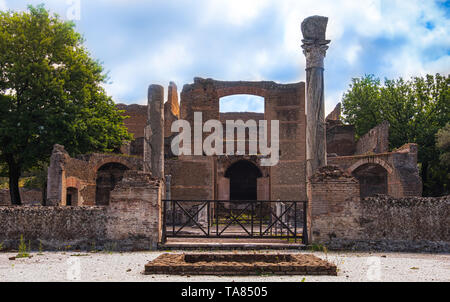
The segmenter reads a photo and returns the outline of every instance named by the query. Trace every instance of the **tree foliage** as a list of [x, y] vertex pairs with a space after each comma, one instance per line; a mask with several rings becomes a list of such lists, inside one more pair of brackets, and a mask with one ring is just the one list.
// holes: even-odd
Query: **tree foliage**
[[14, 204], [20, 204], [20, 197], [18, 193], [18, 179], [23, 172], [31, 169], [49, 158], [54, 144], [63, 144], [71, 155], [97, 151], [108, 152], [119, 148], [122, 142], [131, 138], [123, 124], [123, 118], [111, 98], [107, 96], [101, 85], [106, 79], [102, 66], [90, 57], [89, 53], [83, 45], [84, 41], [81, 35], [74, 30], [74, 24], [60, 19], [57, 15], [51, 16], [43, 6], [34, 7], [30, 6], [28, 12], [0, 12], [0, 159], [7, 167], [10, 183], [11, 199]]
[[343, 96], [343, 107], [344, 121], [355, 126], [357, 138], [365, 134], [371, 129], [385, 120], [391, 124], [389, 144], [391, 149], [397, 148], [407, 143], [417, 143], [419, 147], [419, 160], [425, 195], [436, 195], [448, 193], [449, 186], [447, 175], [448, 169], [439, 165], [439, 158], [440, 152], [436, 146], [436, 133], [450, 121], [450, 77], [437, 74], [424, 77], [414, 77], [406, 81], [401, 78], [394, 80], [386, 79], [382, 85], [379, 79], [372, 75], [367, 75], [361, 78], [353, 79], [349, 89]]
[[440, 157], [441, 161], [442, 164], [450, 167], [450, 123], [448, 123], [445, 127], [439, 130], [436, 137], [437, 137], [437, 145], [438, 149], [440, 149], [442, 153]]

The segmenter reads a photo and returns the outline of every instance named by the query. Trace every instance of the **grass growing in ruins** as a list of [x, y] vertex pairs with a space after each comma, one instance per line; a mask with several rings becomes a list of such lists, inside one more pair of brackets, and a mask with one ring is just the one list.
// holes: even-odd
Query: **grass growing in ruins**
[[21, 235], [18, 249], [18, 253], [16, 257], [17, 258], [30, 258], [30, 250], [31, 246], [30, 241], [28, 247], [23, 237], [23, 235]]
[[310, 251], [313, 252], [323, 252], [325, 255], [325, 259], [328, 260], [328, 249], [325, 245], [313, 243], [310, 247]]
[[3, 242], [1, 242], [0, 245], [0, 251], [4, 250], [3, 249]]
[[43, 248], [42, 243], [40, 240], [39, 242], [38, 255], [43, 255]]

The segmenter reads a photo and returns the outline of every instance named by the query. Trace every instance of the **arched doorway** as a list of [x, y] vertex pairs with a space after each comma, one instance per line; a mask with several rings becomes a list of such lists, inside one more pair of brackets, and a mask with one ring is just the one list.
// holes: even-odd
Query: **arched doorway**
[[97, 172], [96, 185], [96, 205], [108, 205], [110, 200], [110, 193], [115, 187], [122, 179], [125, 171], [130, 169], [123, 164], [117, 163], [109, 163], [100, 167]]
[[352, 175], [359, 181], [360, 185], [360, 194], [361, 198], [369, 197], [378, 194], [388, 194], [387, 177], [387, 170], [380, 165], [370, 163], [372, 164], [365, 164], [359, 167], [353, 171]]
[[225, 173], [225, 177], [230, 178], [230, 200], [257, 200], [258, 178], [262, 177], [262, 174], [260, 170], [256, 165], [251, 162], [246, 160], [242, 160], [235, 163], [230, 166]]
[[66, 201], [66, 205], [69, 206], [78, 206], [78, 192], [77, 188], [69, 187], [68, 189], [67, 187]]

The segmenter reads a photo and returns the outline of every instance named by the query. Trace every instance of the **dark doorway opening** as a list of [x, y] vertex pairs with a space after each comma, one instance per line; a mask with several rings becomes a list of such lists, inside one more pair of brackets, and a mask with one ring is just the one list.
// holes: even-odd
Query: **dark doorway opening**
[[68, 189], [67, 187], [66, 204], [68, 206], [77, 206], [78, 204], [78, 190], [75, 188], [69, 187]]
[[360, 194], [361, 198], [371, 197], [377, 194], [382, 194], [386, 195], [388, 192], [387, 177], [387, 173], [386, 169], [381, 166], [377, 164], [366, 164], [359, 167], [352, 173], [355, 178], [359, 181], [360, 185]]
[[96, 186], [96, 205], [109, 205], [110, 196], [110, 192], [114, 189], [117, 183], [121, 181], [126, 170], [130, 170], [126, 166], [118, 163], [108, 163], [99, 168], [97, 173]]
[[257, 179], [263, 176], [259, 168], [254, 164], [246, 160], [242, 160], [235, 163], [229, 167], [224, 176], [230, 179], [230, 200], [257, 200]]

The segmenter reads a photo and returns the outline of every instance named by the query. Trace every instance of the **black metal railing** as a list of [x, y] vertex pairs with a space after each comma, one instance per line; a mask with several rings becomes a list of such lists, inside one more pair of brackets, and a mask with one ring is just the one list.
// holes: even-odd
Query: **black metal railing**
[[228, 200], [224, 201], [214, 200], [163, 200], [163, 238], [241, 238], [282, 239], [307, 244], [308, 240], [307, 231], [307, 201], [257, 201], [253, 200], [237, 201]]

